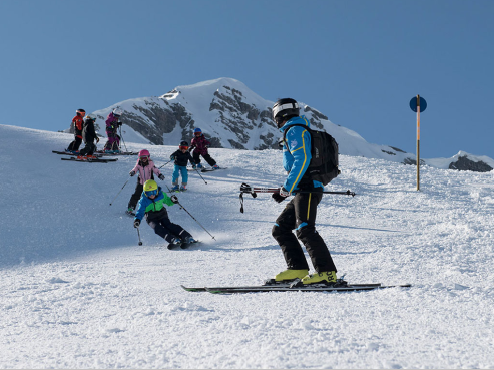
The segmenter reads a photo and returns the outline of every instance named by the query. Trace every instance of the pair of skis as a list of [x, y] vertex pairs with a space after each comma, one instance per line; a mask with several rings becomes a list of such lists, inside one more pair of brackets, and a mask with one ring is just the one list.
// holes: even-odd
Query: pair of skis
[[101, 153], [96, 153], [96, 152], [89, 156], [85, 155], [77, 155], [76, 153], [65, 151], [57, 151], [53, 150], [52, 152], [56, 154], [65, 155], [69, 155], [70, 157], [68, 158], [62, 157], [61, 160], [66, 160], [82, 162], [93, 162], [104, 163], [116, 161], [119, 159], [117, 158], [103, 158], [101, 157], [105, 154]]
[[[200, 172], [204, 172], [215, 171], [221, 169], [227, 169], [227, 167], [219, 167], [215, 169], [216, 168], [208, 167], [204, 167], [202, 168], [196, 170], [199, 170]], [[188, 171], [197, 171], [195, 170], [197, 169], [191, 168], [187, 168]]]
[[393, 288], [407, 288], [412, 286], [410, 284], [398, 285], [391, 285], [385, 286], [380, 283], [358, 284], [349, 284], [341, 280], [339, 282], [333, 285], [317, 284], [312, 284], [308, 286], [301, 285], [301, 282], [289, 283], [277, 283], [269, 282], [264, 285], [254, 286], [239, 286], [205, 287], [187, 287], [180, 285], [183, 289], [189, 292], [206, 292], [214, 294], [227, 294], [250, 293], [275, 292], [346, 292], [365, 291], [386, 289]]

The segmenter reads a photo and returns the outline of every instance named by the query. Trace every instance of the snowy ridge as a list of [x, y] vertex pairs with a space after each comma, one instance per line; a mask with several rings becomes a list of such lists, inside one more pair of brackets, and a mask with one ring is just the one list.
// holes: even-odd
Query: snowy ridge
[[[117, 162], [104, 164], [62, 162], [51, 150], [63, 149], [72, 139], [72, 135], [0, 125], [0, 159], [2, 202], [0, 225], [0, 349], [0, 368], [370, 368], [492, 368], [494, 273], [494, 176], [492, 172], [450, 171], [424, 165], [420, 192], [415, 191], [415, 168], [386, 160], [341, 155], [343, 173], [328, 186], [328, 190], [357, 192], [357, 197], [325, 196], [318, 210], [318, 231], [328, 244], [340, 274], [352, 283], [412, 284], [412, 288], [341, 294], [301, 293], [270, 293], [253, 295], [227, 296], [184, 292], [179, 285], [249, 285], [261, 282], [286, 268], [282, 254], [271, 235], [272, 225], [285, 205], [275, 203], [265, 194], [244, 199], [244, 214], [239, 213], [238, 188], [243, 181], [255, 186], [279, 187], [286, 175], [281, 169], [281, 152], [271, 149], [252, 151], [211, 148], [211, 156], [229, 169], [202, 174], [207, 185], [194, 172], [189, 175], [189, 192], [178, 195], [180, 203], [218, 240], [214, 242], [185, 212], [174, 206], [167, 208], [171, 219], [203, 242], [187, 250], [170, 251], [144, 222], [141, 227], [141, 248], [131, 219], [123, 213], [136, 184], [133, 177], [115, 200], [137, 158], [121, 156]], [[164, 164], [177, 146], [137, 144], [127, 140], [127, 150], [149, 149], [157, 166]], [[158, 184], [170, 186], [172, 166], [162, 167], [166, 179]]]
[[[200, 127], [207, 137], [212, 139], [213, 147], [244, 149], [258, 149], [277, 148], [281, 134], [271, 119], [271, 111], [274, 101], [264, 99], [241, 82], [232, 78], [219, 78], [190, 85], [178, 86], [159, 97], [137, 98], [124, 101], [94, 112], [98, 117], [100, 128], [99, 133], [105, 137], [104, 121], [113, 108], [118, 106], [126, 112], [122, 115], [124, 139], [130, 142], [176, 145], [182, 140], [190, 141], [194, 127]], [[392, 146], [369, 143], [355, 131], [335, 124], [324, 114], [303, 102], [300, 102], [302, 114], [307, 116], [315, 129], [325, 130], [334, 136], [339, 144], [340, 154], [388, 160], [409, 164], [416, 163], [416, 154], [405, 152]], [[494, 166], [494, 160], [485, 156], [475, 156], [461, 151], [465, 157], [458, 165], [459, 153], [451, 158], [421, 159], [424, 163], [434, 167], [481, 171], [490, 171]]]

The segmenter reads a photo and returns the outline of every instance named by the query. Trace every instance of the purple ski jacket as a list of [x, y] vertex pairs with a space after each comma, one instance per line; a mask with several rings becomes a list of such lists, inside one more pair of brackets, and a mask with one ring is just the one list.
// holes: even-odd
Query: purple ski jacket
[[204, 134], [202, 134], [198, 137], [194, 137], [191, 141], [191, 146], [189, 147], [194, 148], [194, 152], [198, 152], [199, 154], [204, 155], [208, 153], [208, 150], [206, 146], [210, 146], [210, 142], [205, 138]]

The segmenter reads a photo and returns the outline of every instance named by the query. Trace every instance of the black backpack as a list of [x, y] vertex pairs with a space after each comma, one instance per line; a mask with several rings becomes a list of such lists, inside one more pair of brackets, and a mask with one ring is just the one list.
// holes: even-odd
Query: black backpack
[[283, 141], [288, 149], [289, 150], [286, 140], [286, 134], [289, 129], [294, 126], [300, 126], [306, 129], [311, 135], [311, 152], [312, 158], [306, 173], [310, 176], [311, 179], [319, 181], [325, 186], [341, 172], [338, 167], [339, 163], [338, 157], [339, 153], [338, 143], [336, 141], [333, 136], [323, 131], [314, 130], [302, 124], [293, 124], [284, 131], [283, 137]]

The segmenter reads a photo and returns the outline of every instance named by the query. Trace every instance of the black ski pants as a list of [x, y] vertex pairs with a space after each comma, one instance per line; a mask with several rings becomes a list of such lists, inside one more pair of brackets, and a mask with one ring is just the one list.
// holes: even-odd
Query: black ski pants
[[[205, 154], [202, 155], [202, 156], [207, 163], [211, 166], [215, 165], [216, 163], [216, 161], [207, 153]], [[200, 153], [198, 152], [193, 151], [193, 157], [194, 161], [196, 164], [200, 163]]]
[[96, 149], [96, 145], [95, 144], [91, 142], [92, 143], [87, 142], [84, 148], [80, 150], [79, 154], [82, 155], [92, 155]]
[[74, 140], [71, 142], [67, 148], [67, 150], [72, 151], [77, 151], [79, 148], [82, 142], [82, 138], [75, 136]]
[[128, 204], [128, 208], [130, 208], [135, 209], [139, 200], [140, 200], [143, 190], [143, 185], [140, 184], [140, 179], [138, 176], [137, 181], [137, 183], [134, 194], [131, 197]]
[[[310, 270], [302, 248], [298, 240], [303, 243], [310, 257], [315, 270], [318, 272], [337, 271], [336, 267], [327, 246], [322, 238], [315, 229], [315, 224], [317, 212], [317, 207], [323, 197], [322, 190], [321, 193], [316, 192], [308, 194], [297, 194], [288, 204], [278, 218], [274, 227], [273, 226], [272, 234], [280, 246], [284, 255], [288, 269], [300, 270], [305, 269]], [[296, 236], [292, 233], [295, 229]]]
[[164, 218], [159, 219], [147, 220], [147, 222], [151, 228], [153, 228], [156, 234], [163, 238], [166, 242], [171, 243], [176, 237], [182, 240], [186, 237], [192, 237], [189, 233], [180, 226], [172, 223], [167, 216], [162, 217]]

